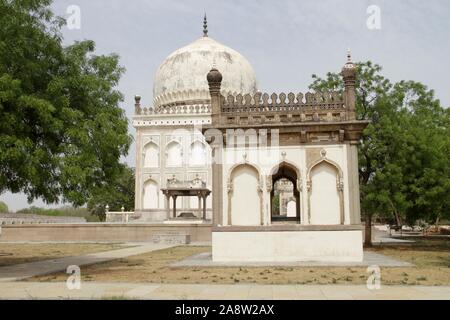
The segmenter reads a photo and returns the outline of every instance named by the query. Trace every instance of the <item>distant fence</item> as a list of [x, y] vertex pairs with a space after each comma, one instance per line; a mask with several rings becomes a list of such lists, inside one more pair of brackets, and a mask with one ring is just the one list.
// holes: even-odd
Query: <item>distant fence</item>
[[0, 225], [25, 224], [30, 224], [53, 223], [83, 223], [87, 220], [83, 217], [58, 216], [50, 216], [30, 214], [9, 213], [7, 214], [0, 214]]
[[130, 211], [116, 211], [118, 212], [112, 211], [106, 211], [105, 214], [106, 218], [106, 222], [117, 222], [126, 223], [130, 222], [139, 218], [140, 217], [134, 213], [136, 212]]

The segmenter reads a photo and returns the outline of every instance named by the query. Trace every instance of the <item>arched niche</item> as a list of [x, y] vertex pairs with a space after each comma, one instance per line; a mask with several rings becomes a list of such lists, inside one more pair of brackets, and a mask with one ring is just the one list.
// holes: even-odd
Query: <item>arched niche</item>
[[208, 158], [208, 150], [206, 145], [202, 142], [198, 140], [194, 140], [190, 145], [189, 150], [189, 166], [195, 167], [202, 166], [206, 166]]
[[344, 224], [343, 192], [343, 175], [342, 171], [338, 165], [329, 159], [323, 158], [315, 163], [309, 168], [307, 185], [308, 191], [308, 216], [310, 224], [319, 225], [329, 225]]
[[183, 149], [181, 144], [177, 141], [172, 141], [167, 144], [166, 149], [166, 166], [171, 167], [181, 167], [183, 164]]
[[144, 146], [143, 153], [144, 157], [143, 161], [145, 169], [146, 168], [155, 168], [159, 167], [160, 158], [159, 157], [159, 148], [157, 144], [153, 142], [149, 142]]
[[230, 171], [228, 185], [228, 225], [262, 225], [262, 195], [260, 175], [258, 169], [252, 165], [247, 163], [234, 166]]
[[143, 187], [143, 206], [141, 206], [145, 209], [155, 209], [159, 208], [159, 186], [157, 182], [154, 180], [150, 179], [146, 181], [145, 180]]

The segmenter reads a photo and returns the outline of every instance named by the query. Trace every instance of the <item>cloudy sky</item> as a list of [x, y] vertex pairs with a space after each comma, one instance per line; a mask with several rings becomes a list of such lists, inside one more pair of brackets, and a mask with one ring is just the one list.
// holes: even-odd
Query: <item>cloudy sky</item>
[[[422, 82], [435, 90], [437, 96], [445, 106], [450, 106], [450, 4], [448, 0], [401, 0], [392, 1], [330, 0], [326, 1], [264, 0], [227, 1], [185, 0], [174, 1], [160, 0], [56, 0], [53, 5], [54, 11], [59, 15], [67, 17], [67, 9], [72, 5], [78, 6], [81, 14], [80, 29], [63, 28], [65, 43], [69, 44], [76, 40], [91, 39], [97, 43], [97, 53], [106, 54], [113, 52], [120, 55], [122, 64], [127, 70], [121, 81], [119, 88], [126, 96], [122, 106], [128, 117], [132, 116], [134, 109], [133, 95], [141, 94], [143, 104], [150, 105], [152, 101], [153, 77], [158, 67], [167, 55], [201, 36], [203, 13], [207, 12], [209, 33], [211, 37], [240, 52], [250, 61], [256, 73], [260, 90], [271, 92], [305, 91], [311, 81], [311, 74], [323, 75], [329, 71], [338, 71], [345, 62], [347, 48], [351, 49], [354, 61], [370, 60], [383, 66], [385, 75], [393, 81], [404, 80], [414, 80]], [[0, 195], [0, 200], [6, 201], [12, 211], [28, 206], [25, 195], [6, 194]], [[381, 29], [368, 28], [367, 21], [374, 12], [366, 13], [370, 5], [376, 5], [380, 11]], [[134, 167], [134, 144], [126, 161]], [[35, 205], [43, 205], [42, 201], [35, 201]], [[130, 132], [134, 135], [134, 129], [130, 126]]]

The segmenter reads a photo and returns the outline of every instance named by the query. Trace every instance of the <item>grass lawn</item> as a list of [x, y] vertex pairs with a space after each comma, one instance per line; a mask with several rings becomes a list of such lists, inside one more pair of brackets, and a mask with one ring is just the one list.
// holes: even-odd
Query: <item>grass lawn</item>
[[[89, 266], [82, 268], [81, 273], [83, 281], [112, 282], [187, 283], [215, 283], [219, 284], [240, 283], [279, 284], [365, 284], [368, 276], [366, 268], [356, 267], [176, 267], [168, 267], [170, 263], [198, 253], [209, 251], [210, 247], [181, 246], [172, 248]], [[388, 245], [379, 246], [369, 249], [382, 254], [406, 261], [414, 263], [416, 267], [390, 267], [381, 268], [381, 280], [383, 284], [434, 285], [450, 285], [450, 251], [449, 240], [422, 240], [412, 244]], [[52, 275], [32, 278], [28, 281], [65, 281], [68, 275], [61, 273]]]
[[70, 256], [75, 256], [85, 254], [124, 248], [125, 246], [118, 243], [116, 244], [65, 243], [58, 243], [52, 244], [48, 243], [28, 243], [24, 244], [6, 243], [0, 243], [0, 267], [4, 266], [36, 261], [47, 260]]

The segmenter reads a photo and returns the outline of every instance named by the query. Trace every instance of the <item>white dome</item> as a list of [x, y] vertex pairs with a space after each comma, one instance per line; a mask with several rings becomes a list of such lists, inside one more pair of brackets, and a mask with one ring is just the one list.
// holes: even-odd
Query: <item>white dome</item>
[[228, 47], [221, 44], [208, 36], [204, 36], [190, 44], [177, 50], [168, 56], [161, 65], [155, 75], [153, 91], [154, 105], [159, 106], [182, 101], [204, 101], [210, 99], [208, 84], [206, 78], [207, 74], [210, 70], [214, 63], [223, 76], [221, 87], [221, 93], [225, 96], [229, 94], [244, 94], [248, 93], [253, 94], [257, 91], [257, 86], [256, 77], [252, 67], [245, 57], [236, 51]]

